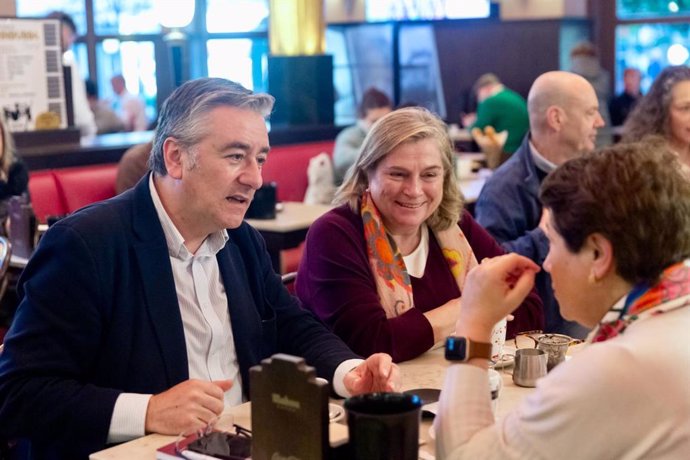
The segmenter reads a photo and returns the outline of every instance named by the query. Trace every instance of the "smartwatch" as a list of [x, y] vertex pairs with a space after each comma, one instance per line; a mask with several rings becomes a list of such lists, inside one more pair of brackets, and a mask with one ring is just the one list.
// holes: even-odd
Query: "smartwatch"
[[445, 348], [445, 356], [446, 360], [453, 361], [466, 362], [473, 358], [482, 358], [490, 361], [492, 357], [492, 343], [477, 342], [465, 337], [450, 336], [446, 339]]

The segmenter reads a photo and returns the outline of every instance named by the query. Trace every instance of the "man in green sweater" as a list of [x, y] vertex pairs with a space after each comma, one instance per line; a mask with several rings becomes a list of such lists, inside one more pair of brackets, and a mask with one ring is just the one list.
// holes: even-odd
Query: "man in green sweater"
[[490, 73], [480, 76], [472, 88], [476, 94], [478, 103], [477, 113], [465, 115], [463, 119], [463, 125], [470, 130], [475, 127], [483, 129], [487, 126], [492, 126], [496, 132], [508, 130], [508, 136], [503, 150], [507, 153], [513, 153], [521, 144], [523, 138], [529, 128], [529, 121], [526, 103], [525, 99], [516, 92], [505, 87], [500, 81], [496, 75]]

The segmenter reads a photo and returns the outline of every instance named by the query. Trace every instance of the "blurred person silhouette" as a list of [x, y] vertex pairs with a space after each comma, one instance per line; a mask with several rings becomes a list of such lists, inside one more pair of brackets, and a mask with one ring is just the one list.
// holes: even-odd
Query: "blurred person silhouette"
[[66, 13], [59, 11], [53, 11], [46, 17], [59, 20], [61, 25], [61, 40], [63, 55], [63, 65], [70, 66], [72, 102], [75, 127], [79, 128], [82, 136], [88, 136], [97, 134], [97, 126], [95, 122], [94, 115], [90, 108], [87, 100], [85, 84], [80, 71], [79, 66], [74, 53], [72, 47], [78, 35], [76, 25], [71, 17]]
[[[586, 79], [593, 87], [599, 102], [599, 110], [606, 127], [611, 125], [610, 115], [608, 109], [608, 102], [611, 96], [610, 81], [610, 76], [608, 72], [601, 67], [598, 51], [595, 45], [588, 41], [582, 41], [575, 45], [570, 52], [570, 71], [579, 75]], [[596, 145], [601, 146], [610, 144], [612, 140], [611, 134], [603, 130], [598, 133]]]
[[90, 108], [94, 115], [94, 119], [97, 127], [97, 134], [104, 134], [124, 131], [125, 127], [124, 124], [117, 114], [112, 110], [108, 102], [99, 98], [97, 84], [92, 80], [85, 80], [87, 98]]
[[372, 87], [364, 92], [357, 109], [357, 113], [358, 119], [355, 125], [346, 128], [341, 131], [336, 138], [333, 154], [334, 172], [335, 185], [341, 184], [349, 167], [353, 164], [359, 154], [359, 150], [363, 142], [365, 137], [375, 122], [382, 117], [392, 111], [393, 104], [390, 98], [384, 93], [376, 88]]
[[652, 84], [647, 94], [643, 96], [624, 124], [622, 140], [627, 142], [640, 140], [648, 136], [659, 136], [667, 141], [669, 146], [679, 157], [686, 172], [690, 173], [690, 66], [669, 66], [662, 70]]
[[149, 123], [146, 114], [146, 107], [145, 103], [140, 97], [129, 92], [123, 75], [119, 74], [111, 77], [111, 84], [116, 96], [113, 107], [125, 126], [125, 131], [144, 131], [148, 129]]
[[640, 88], [641, 78], [641, 74], [639, 70], [634, 68], [625, 68], [623, 75], [623, 80], [624, 88], [622, 92], [610, 100], [608, 106], [611, 119], [611, 126], [619, 126], [623, 125], [625, 121], [632, 111], [642, 96]]
[[526, 100], [516, 92], [504, 86], [496, 75], [491, 72], [480, 76], [472, 87], [478, 103], [477, 113], [467, 114], [462, 117], [463, 126], [469, 130], [476, 128], [484, 129], [488, 126], [492, 126], [496, 132], [508, 131], [508, 137], [503, 148], [504, 152], [511, 154], [517, 150], [529, 128], [529, 121]]
[[149, 169], [148, 163], [152, 148], [153, 141], [135, 145], [129, 148], [123, 155], [118, 163], [115, 188], [117, 195], [135, 186], [140, 179], [145, 176]]

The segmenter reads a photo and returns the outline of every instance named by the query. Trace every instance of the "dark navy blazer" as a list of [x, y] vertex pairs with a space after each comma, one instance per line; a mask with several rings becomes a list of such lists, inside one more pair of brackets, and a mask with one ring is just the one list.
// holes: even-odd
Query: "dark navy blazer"
[[[0, 439], [21, 438], [28, 451], [25, 458], [81, 458], [94, 451], [104, 448], [115, 401], [121, 392], [159, 393], [189, 378], [183, 327], [165, 237], [151, 198], [147, 175], [134, 189], [107, 201], [89, 206], [53, 225], [43, 238], [20, 279], [20, 294], [23, 298], [5, 342], [5, 349], [0, 358]], [[307, 363], [316, 367], [318, 375], [330, 380], [337, 366], [346, 359], [357, 357], [289, 294], [273, 270], [263, 240], [256, 230], [245, 223], [229, 232], [229, 241], [217, 256], [227, 295], [236, 351], [245, 392], [248, 396], [249, 368], [277, 351], [304, 357]]]

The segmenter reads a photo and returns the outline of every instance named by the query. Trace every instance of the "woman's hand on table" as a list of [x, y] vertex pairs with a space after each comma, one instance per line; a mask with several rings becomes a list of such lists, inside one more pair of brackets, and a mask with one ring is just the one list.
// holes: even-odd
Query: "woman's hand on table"
[[173, 435], [178, 435], [182, 433], [191, 433], [207, 427], [224, 409], [224, 392], [230, 389], [233, 384], [232, 380], [209, 381], [193, 380], [188, 380], [174, 386], [168, 390], [152, 396], [149, 401], [146, 415], [145, 426], [146, 433], [155, 433]]
[[[479, 265], [469, 272], [462, 293], [462, 305], [456, 327], [456, 333], [463, 336], [463, 332], [473, 331], [483, 336], [490, 336], [494, 325], [517, 308], [532, 289], [536, 273], [540, 270], [539, 266], [529, 259], [514, 253], [485, 259]], [[475, 340], [484, 338], [474, 335]]]
[[398, 391], [401, 387], [401, 377], [399, 367], [393, 363], [390, 355], [383, 353], [377, 353], [371, 355], [363, 362], [355, 368], [345, 375], [344, 382], [345, 387], [351, 395], [375, 392], [393, 392]]

